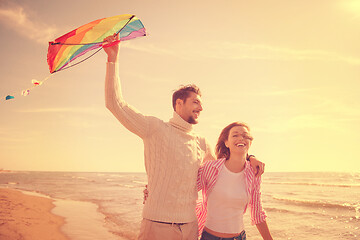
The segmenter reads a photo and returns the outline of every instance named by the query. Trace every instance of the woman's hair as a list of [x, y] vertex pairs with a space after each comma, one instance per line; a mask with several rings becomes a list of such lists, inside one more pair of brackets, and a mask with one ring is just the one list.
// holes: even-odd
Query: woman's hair
[[250, 129], [248, 125], [244, 123], [240, 122], [233, 122], [224, 128], [221, 132], [216, 145], [216, 155], [217, 159], [224, 158], [228, 159], [230, 156], [230, 152], [229, 148], [226, 147], [225, 143], [228, 139], [230, 131], [233, 127], [239, 126], [244, 127], [249, 131], [250, 131]]

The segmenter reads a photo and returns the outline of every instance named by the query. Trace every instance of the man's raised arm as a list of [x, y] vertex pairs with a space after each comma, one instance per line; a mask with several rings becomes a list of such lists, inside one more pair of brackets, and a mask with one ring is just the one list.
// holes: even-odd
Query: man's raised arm
[[[104, 50], [108, 56], [108, 60], [106, 69], [105, 90], [105, 102], [106, 106], [119, 121], [130, 131], [142, 138], [146, 137], [149, 133], [149, 127], [150, 121], [149, 117], [145, 116], [132, 107], [127, 104], [122, 95], [121, 84], [119, 77], [118, 70], [118, 62], [119, 44], [114, 44], [108, 47], [104, 46]], [[116, 36], [111, 36], [104, 39], [104, 41], [111, 43], [118, 40], [118, 35]]]

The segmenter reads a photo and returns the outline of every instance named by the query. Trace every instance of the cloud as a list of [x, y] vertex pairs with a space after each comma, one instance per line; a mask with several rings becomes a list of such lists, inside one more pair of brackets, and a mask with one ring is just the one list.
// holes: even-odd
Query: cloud
[[[360, 126], [360, 109], [357, 103], [349, 102], [344, 102], [336, 99], [319, 97], [314, 94], [307, 96], [307, 98], [311, 99], [310, 104], [298, 111], [294, 108], [289, 109], [280, 107], [280, 114], [273, 114], [270, 116], [266, 116], [255, 128], [258, 132], [275, 133], [282, 133], [292, 131], [298, 131], [320, 129], [325, 129], [333, 131], [339, 131], [346, 132], [350, 134], [357, 131], [353, 126]], [[275, 109], [271, 109], [272, 113], [276, 113]], [[303, 92], [306, 92], [305, 88]]]
[[314, 105], [313, 107], [319, 112], [326, 114], [330, 114], [334, 116], [336, 118], [345, 119], [349, 120], [350, 118], [353, 119], [359, 119], [360, 117], [360, 110], [359, 106], [352, 106], [332, 99], [324, 98], [325, 99], [320, 99], [319, 103]]
[[33, 140], [29, 137], [26, 138], [22, 137], [18, 136], [20, 137], [8, 136], [10, 137], [0, 137], [0, 142], [11, 143], [15, 143], [30, 142]]
[[83, 113], [99, 115], [104, 115], [105, 110], [103, 111], [99, 111], [99, 109], [94, 107], [95, 108], [37, 108], [31, 109], [15, 110], [16, 112], [23, 113]]
[[262, 96], [290, 96], [288, 95], [294, 96], [294, 94], [298, 94], [309, 93], [313, 92], [319, 89], [320, 88], [305, 88], [301, 89], [294, 89], [276, 90], [271, 90], [263, 92], [259, 91], [258, 91], [251, 93], [246, 93], [251, 96], [255, 95]]
[[22, 36], [38, 43], [45, 44], [50, 40], [54, 38], [56, 31], [57, 33], [57, 28], [48, 25], [42, 22], [39, 22], [30, 18], [28, 14], [23, 7], [19, 6], [14, 6], [8, 7], [9, 8], [0, 7], [0, 23]]
[[[42, 128], [54, 127], [58, 121], [61, 122], [61, 125], [78, 129], [94, 128], [98, 127], [105, 128], [108, 126], [101, 121], [99, 121], [99, 118], [107, 118], [110, 114], [106, 108], [93, 107], [83, 108], [79, 107], [79, 108], [59, 108], [53, 107], [55, 108], [39, 108], [27, 109], [13, 110], [18, 113], [37, 115], [35, 114], [46, 114], [43, 116], [47, 117], [56, 115], [57, 121], [48, 121], [37, 124]], [[0, 128], [0, 140], [1, 138], [1, 133], [2, 133]], [[93, 117], [89, 117], [90, 114]]]
[[[356, 122], [360, 122], [360, 116], [359, 111], [350, 111], [350, 107], [346, 110], [336, 109], [330, 109], [325, 111], [328, 113], [309, 113], [301, 114], [291, 117], [274, 117], [266, 120], [264, 119], [263, 125], [256, 126], [254, 129], [259, 132], [275, 133], [288, 132], [294, 130], [317, 129], [327, 129], [333, 131], [346, 131], [347, 126], [353, 126]], [[344, 111], [344, 114], [340, 113]]]
[[31, 142], [34, 138], [39, 136], [39, 131], [28, 129], [27, 128], [26, 133], [18, 128], [10, 127], [6, 127], [8, 128], [0, 128], [0, 137], [1, 147], [3, 147], [6, 145], [11, 145], [15, 143]]
[[332, 119], [330, 119], [326, 116], [319, 114], [302, 114], [296, 116], [285, 119], [284, 117], [280, 119], [275, 117], [275, 118], [264, 121], [265, 125], [263, 126], [254, 126], [254, 128], [257, 132], [276, 133], [283, 133], [288, 132], [294, 130], [317, 129], [335, 129], [337, 122]]
[[360, 59], [346, 56], [343, 56], [336, 53], [322, 50], [312, 49], [296, 49], [286, 48], [274, 46], [254, 44], [246, 44], [238, 43], [224, 42], [218, 45], [218, 49], [222, 49], [223, 53], [219, 52], [220, 51], [216, 52], [218, 57], [223, 57], [237, 59], [249, 59], [272, 60], [299, 61], [306, 60], [331, 61], [336, 61], [345, 62], [349, 64], [360, 65]]
[[327, 62], [341, 62], [353, 65], [360, 65], [360, 59], [350, 56], [346, 56], [333, 52], [323, 50], [311, 49], [294, 49], [275, 46], [256, 44], [247, 44], [236, 42], [202, 42], [200, 45], [193, 42], [186, 43], [182, 42], [181, 45], [169, 45], [166, 47], [159, 47], [153, 44], [146, 44], [142, 43], [141, 45], [129, 44], [126, 47], [136, 50], [155, 54], [172, 56], [188, 60], [200, 60], [204, 58], [235, 60], [247, 59], [254, 60], [268, 60], [291, 61], [300, 61], [311, 60]]
[[122, 43], [122, 46], [127, 47], [127, 48], [143, 52], [160, 55], [168, 55], [172, 56], [185, 57], [178, 54], [180, 53], [177, 50], [176, 52], [176, 47], [172, 47], [170, 46], [167, 48], [159, 47], [153, 44], [149, 44], [143, 43], [140, 45], [136, 44], [132, 44], [129, 42], [126, 42]]
[[169, 82], [170, 78], [168, 77], [155, 77], [151, 75], [147, 74], [142, 74], [138, 72], [134, 72], [132, 71], [127, 73], [129, 77], [133, 78], [131, 79], [136, 78], [141, 79], [141, 81], [153, 83], [151, 84], [158, 84], [165, 83]]
[[318, 128], [316, 129], [323, 128], [332, 128], [334, 125], [332, 121], [329, 121], [329, 118], [326, 116], [318, 114], [302, 114], [304, 115], [299, 115], [294, 117], [290, 119], [284, 124], [285, 129], [293, 129]]

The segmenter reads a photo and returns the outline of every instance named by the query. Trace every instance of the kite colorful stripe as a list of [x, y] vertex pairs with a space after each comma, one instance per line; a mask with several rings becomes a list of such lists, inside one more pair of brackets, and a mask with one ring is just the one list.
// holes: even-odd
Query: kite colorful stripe
[[120, 41], [123, 41], [147, 35], [146, 31], [141, 21], [134, 15], [125, 14], [112, 17], [99, 19], [84, 25], [58, 38], [52, 42], [49, 42], [48, 54], [47, 59], [49, 67], [50, 73], [54, 73], [80, 63], [81, 62], [69, 66], [70, 63], [92, 50], [102, 47], [104, 38], [116, 34], [120, 34]]

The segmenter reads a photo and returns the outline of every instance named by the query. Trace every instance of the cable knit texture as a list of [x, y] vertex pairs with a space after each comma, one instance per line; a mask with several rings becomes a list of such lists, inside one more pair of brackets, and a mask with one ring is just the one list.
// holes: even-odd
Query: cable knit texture
[[153, 116], [145, 116], [124, 101], [121, 91], [121, 86], [117, 70], [117, 63], [107, 63], [107, 68], [105, 86], [105, 96], [106, 106], [123, 125], [130, 131], [142, 138], [144, 145], [144, 150], [145, 166], [148, 178], [148, 185], [149, 195], [143, 209], [143, 217], [147, 219], [158, 221], [178, 223], [192, 222], [197, 219], [195, 209], [197, 196], [197, 190], [196, 185], [198, 168], [205, 155], [208, 154], [210, 148], [204, 138], [199, 136], [193, 132], [192, 125], [185, 121], [175, 112], [169, 122], [165, 122]]

